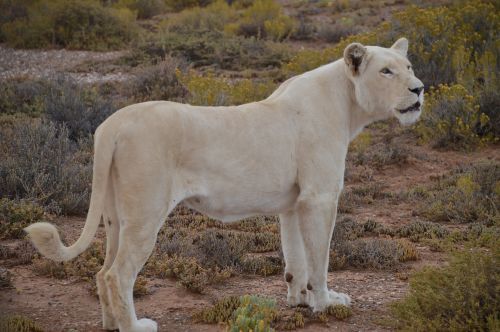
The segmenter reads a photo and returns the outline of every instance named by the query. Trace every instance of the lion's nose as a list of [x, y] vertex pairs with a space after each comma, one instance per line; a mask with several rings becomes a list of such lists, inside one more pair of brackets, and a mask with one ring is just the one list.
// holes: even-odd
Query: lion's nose
[[423, 90], [424, 90], [424, 86], [420, 86], [422, 87], [413, 88], [413, 89], [408, 88], [409, 90], [410, 91], [416, 94], [417, 94], [418, 97]]

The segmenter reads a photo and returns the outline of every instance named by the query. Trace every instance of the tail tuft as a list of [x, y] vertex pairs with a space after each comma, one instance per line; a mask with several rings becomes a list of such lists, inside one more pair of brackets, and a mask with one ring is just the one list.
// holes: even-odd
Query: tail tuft
[[66, 261], [73, 258], [67, 247], [64, 246], [57, 230], [52, 224], [44, 222], [38, 222], [29, 226], [24, 229], [27, 233], [35, 246], [41, 254], [55, 261]]

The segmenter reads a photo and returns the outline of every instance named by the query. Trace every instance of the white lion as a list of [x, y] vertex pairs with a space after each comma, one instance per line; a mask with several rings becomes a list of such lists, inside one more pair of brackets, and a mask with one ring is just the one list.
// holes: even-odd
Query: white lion
[[353, 43], [346, 48], [342, 59], [287, 80], [268, 99], [238, 106], [220, 107], [201, 107], [164, 101], [155, 101], [131, 105], [115, 112], [96, 130], [92, 193], [86, 224], [78, 241], [68, 248], [64, 246], [55, 227], [47, 223], [37, 223], [25, 228], [34, 243], [42, 254], [56, 261], [70, 260], [88, 248], [102, 219], [105, 225], [107, 236], [106, 258], [102, 269], [97, 275], [98, 292], [102, 309], [104, 329], [127, 331], [157, 331], [157, 323], [148, 319], [137, 319], [133, 302], [132, 290], [137, 275], [153, 250], [158, 232], [172, 209], [181, 202], [209, 216], [228, 222], [255, 215], [279, 215], [284, 256], [286, 264], [285, 277], [288, 287], [287, 299], [290, 305], [306, 304], [318, 312], [333, 304], [350, 304], [350, 297], [327, 288], [327, 272], [330, 242], [335, 222], [339, 195], [342, 189], [346, 155], [349, 143], [366, 125], [393, 115], [403, 124], [411, 124], [418, 119], [423, 101], [423, 84], [414, 74], [407, 58], [408, 41], [402, 37], [390, 49]]

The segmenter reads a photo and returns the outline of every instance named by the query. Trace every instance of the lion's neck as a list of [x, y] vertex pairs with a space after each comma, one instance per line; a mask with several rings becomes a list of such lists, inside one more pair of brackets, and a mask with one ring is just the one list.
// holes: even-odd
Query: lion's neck
[[[334, 76], [341, 78], [331, 84], [338, 86], [338, 84], [342, 84], [345, 89], [341, 89], [347, 92], [344, 97], [346, 99], [339, 102], [345, 107], [337, 107], [333, 109], [338, 112], [348, 112], [348, 124], [346, 124], [349, 128], [349, 141], [352, 141], [365, 127], [374, 122], [388, 118], [390, 114], [384, 113], [375, 113], [367, 111], [361, 107], [361, 106], [357, 101], [355, 95], [355, 88], [353, 83], [349, 79], [346, 74], [344, 61], [342, 59], [335, 62], [333, 68], [335, 72]], [[331, 101], [334, 103], [339, 103], [338, 99], [337, 101]]]
[[[292, 78], [282, 84], [265, 102], [286, 105], [294, 112], [315, 114], [316, 125], [330, 128], [326, 131], [332, 131], [338, 139], [342, 137], [348, 142], [355, 138], [366, 126], [378, 120], [387, 118], [387, 114], [376, 114], [365, 111], [357, 102], [355, 96], [354, 86], [345, 73], [345, 62], [341, 59]], [[317, 132], [326, 132], [321, 129]]]

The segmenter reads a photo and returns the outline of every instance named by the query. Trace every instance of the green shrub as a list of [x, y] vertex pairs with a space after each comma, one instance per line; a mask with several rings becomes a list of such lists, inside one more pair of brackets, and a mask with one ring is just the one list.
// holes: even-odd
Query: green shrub
[[179, 73], [179, 79], [186, 87], [190, 94], [188, 99], [191, 104], [200, 105], [237, 105], [259, 100], [266, 98], [274, 89], [274, 84], [270, 82], [256, 83], [248, 79], [245, 79], [233, 82], [223, 78], [216, 78], [212, 73], [202, 76], [192, 71], [187, 74]]
[[17, 332], [43, 332], [43, 329], [36, 323], [32, 320], [24, 316], [18, 315], [12, 316], [6, 316], [0, 317], [0, 331]]
[[500, 221], [499, 219], [498, 206], [500, 206], [500, 164], [489, 162], [487, 163], [480, 163], [455, 170], [447, 177], [438, 181], [438, 183], [429, 191], [428, 196], [421, 205], [418, 212], [432, 221], [449, 221], [463, 223], [479, 222], [488, 225], [498, 225]]
[[240, 298], [240, 306], [234, 311], [233, 318], [229, 323], [229, 327], [228, 330], [232, 332], [248, 332], [252, 331], [257, 332], [265, 332], [274, 331], [270, 325], [278, 316], [275, 300], [256, 296], [245, 295]]
[[118, 9], [102, 6], [99, 1], [93, 0], [86, 1], [82, 0], [72, 0], [68, 1], [56, 0], [54, 1], [39, 1], [35, 2], [27, 8], [28, 13], [27, 17], [18, 18], [2, 25], [2, 34], [9, 45], [15, 47], [29, 48], [54, 47], [63, 47], [73, 49], [86, 49], [99, 50], [116, 49], [122, 47], [136, 37], [137, 29], [134, 22], [135, 18], [130, 10], [124, 8]]
[[496, 331], [500, 326], [500, 311], [499, 288], [500, 276], [499, 253], [498, 248], [489, 253], [482, 251], [463, 251], [455, 253], [449, 266], [441, 268], [429, 267], [417, 273], [411, 278], [409, 295], [404, 299], [391, 305], [397, 329], [407, 331]]
[[244, 11], [242, 19], [240, 23], [235, 23], [233, 27], [229, 26], [226, 30], [235, 30], [239, 34], [247, 37], [252, 36], [259, 38], [266, 38], [278, 41], [288, 37], [296, 30], [296, 23], [294, 19], [288, 16], [284, 15], [280, 4], [272, 0], [255, 0], [253, 4]]
[[13, 201], [3, 197], [0, 201], [0, 238], [21, 238], [25, 236], [25, 233], [23, 229], [31, 224], [39, 221], [44, 217], [44, 209], [38, 205], [28, 201]]
[[15, 199], [25, 199], [36, 203], [44, 207], [49, 212], [68, 214], [86, 213], [89, 198], [91, 178], [91, 153], [83, 153], [79, 148], [83, 146], [83, 142], [76, 143], [69, 140], [69, 130], [63, 125], [58, 125], [45, 121], [33, 120], [35, 121], [17, 121], [10, 125], [0, 127], [0, 152], [4, 157], [0, 159], [0, 196]]

